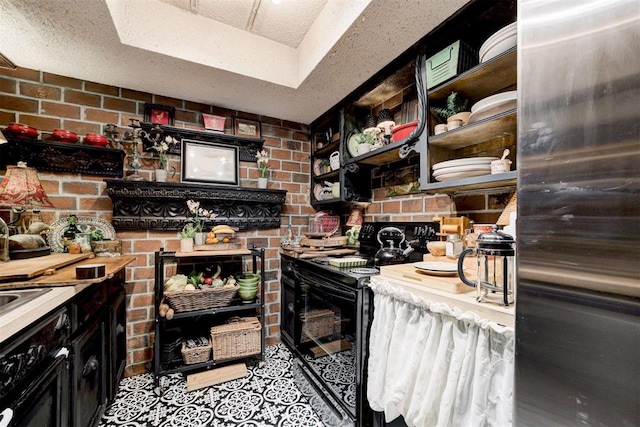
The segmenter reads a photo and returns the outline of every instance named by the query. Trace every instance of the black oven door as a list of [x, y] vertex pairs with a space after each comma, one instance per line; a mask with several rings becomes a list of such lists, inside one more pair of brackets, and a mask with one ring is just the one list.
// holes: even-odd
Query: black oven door
[[62, 354], [55, 358], [51, 358], [51, 361], [43, 372], [37, 374], [33, 380], [20, 389], [15, 391], [15, 399], [11, 407], [2, 408], [0, 414], [0, 425], [11, 427], [68, 427], [68, 407], [69, 385], [68, 365], [66, 357], [68, 353], [65, 348]]
[[311, 275], [302, 274], [298, 278], [300, 282], [300, 308], [295, 320], [297, 324], [296, 330], [300, 331], [296, 341], [296, 347], [313, 377], [327, 389], [335, 401], [338, 401], [351, 417], [356, 417], [356, 355], [358, 334], [356, 332], [357, 318], [357, 290], [348, 288], [332, 281]]

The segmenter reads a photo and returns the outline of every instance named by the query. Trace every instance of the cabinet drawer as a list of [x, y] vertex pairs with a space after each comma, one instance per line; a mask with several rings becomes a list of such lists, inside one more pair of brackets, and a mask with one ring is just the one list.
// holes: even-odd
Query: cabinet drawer
[[76, 334], [82, 325], [86, 323], [91, 319], [101, 314], [107, 301], [108, 293], [108, 286], [105, 286], [105, 283], [99, 283], [91, 286], [74, 298], [71, 304], [71, 331], [72, 335]]

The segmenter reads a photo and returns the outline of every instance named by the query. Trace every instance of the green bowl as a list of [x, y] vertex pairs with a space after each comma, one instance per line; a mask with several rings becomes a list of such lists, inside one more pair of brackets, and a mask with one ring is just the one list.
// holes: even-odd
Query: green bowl
[[235, 277], [237, 281], [242, 281], [240, 280], [247, 281], [257, 281], [260, 279], [260, 275], [256, 273], [242, 273], [244, 274], [240, 274]]
[[258, 288], [257, 285], [253, 286], [254, 285], [247, 286], [249, 285], [240, 285], [238, 291], [257, 291]]
[[257, 290], [247, 291], [239, 290], [238, 293], [240, 297], [241, 300], [247, 301], [252, 300], [256, 297], [257, 293]]
[[259, 278], [254, 278], [256, 279], [236, 279], [237, 283], [241, 285], [257, 285], [259, 282]]

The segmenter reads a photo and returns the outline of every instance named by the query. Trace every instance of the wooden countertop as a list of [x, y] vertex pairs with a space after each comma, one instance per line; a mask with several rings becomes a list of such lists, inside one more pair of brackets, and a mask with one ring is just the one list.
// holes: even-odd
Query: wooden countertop
[[[40, 276], [30, 280], [0, 283], [0, 290], [39, 288], [51, 288], [51, 290], [21, 306], [0, 315], [0, 343], [31, 324], [54, 309], [65, 303], [91, 285], [108, 279], [138, 257], [126, 255], [118, 257], [85, 259], [59, 269], [52, 274]], [[80, 265], [101, 263], [105, 264], [106, 275], [97, 279], [83, 280], [75, 280], [75, 267]]]
[[[437, 277], [423, 276], [420, 282], [408, 280], [400, 275], [396, 277], [382, 276], [372, 276], [371, 282], [385, 282], [392, 286], [410, 293], [415, 296], [422, 298], [429, 302], [438, 302], [447, 304], [451, 309], [458, 309], [464, 312], [472, 312], [476, 314], [481, 318], [512, 328], [515, 328], [515, 304], [505, 308], [501, 303], [501, 295], [490, 296], [491, 300], [486, 302], [481, 303], [476, 301], [476, 290], [470, 287], [470, 292], [465, 292], [459, 293], [448, 291], [442, 285], [442, 278]], [[432, 255], [425, 255], [425, 261], [455, 262], [442, 257], [430, 258]], [[430, 280], [434, 282], [430, 286]]]

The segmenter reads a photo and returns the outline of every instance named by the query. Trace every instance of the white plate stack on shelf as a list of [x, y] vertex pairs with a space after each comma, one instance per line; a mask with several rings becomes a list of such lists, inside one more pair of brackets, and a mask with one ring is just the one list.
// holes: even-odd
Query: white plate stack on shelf
[[498, 159], [497, 157], [474, 157], [470, 158], [457, 159], [433, 164], [433, 175], [436, 180], [441, 182], [478, 176], [491, 174], [491, 162]]
[[479, 58], [481, 63], [485, 62], [493, 58], [517, 45], [517, 21], [504, 27], [489, 37], [481, 47], [479, 51]]
[[471, 114], [468, 118], [468, 123], [473, 123], [486, 118], [494, 116], [513, 109], [517, 108], [517, 91], [508, 91], [499, 93], [482, 99], [474, 104], [471, 108]]

